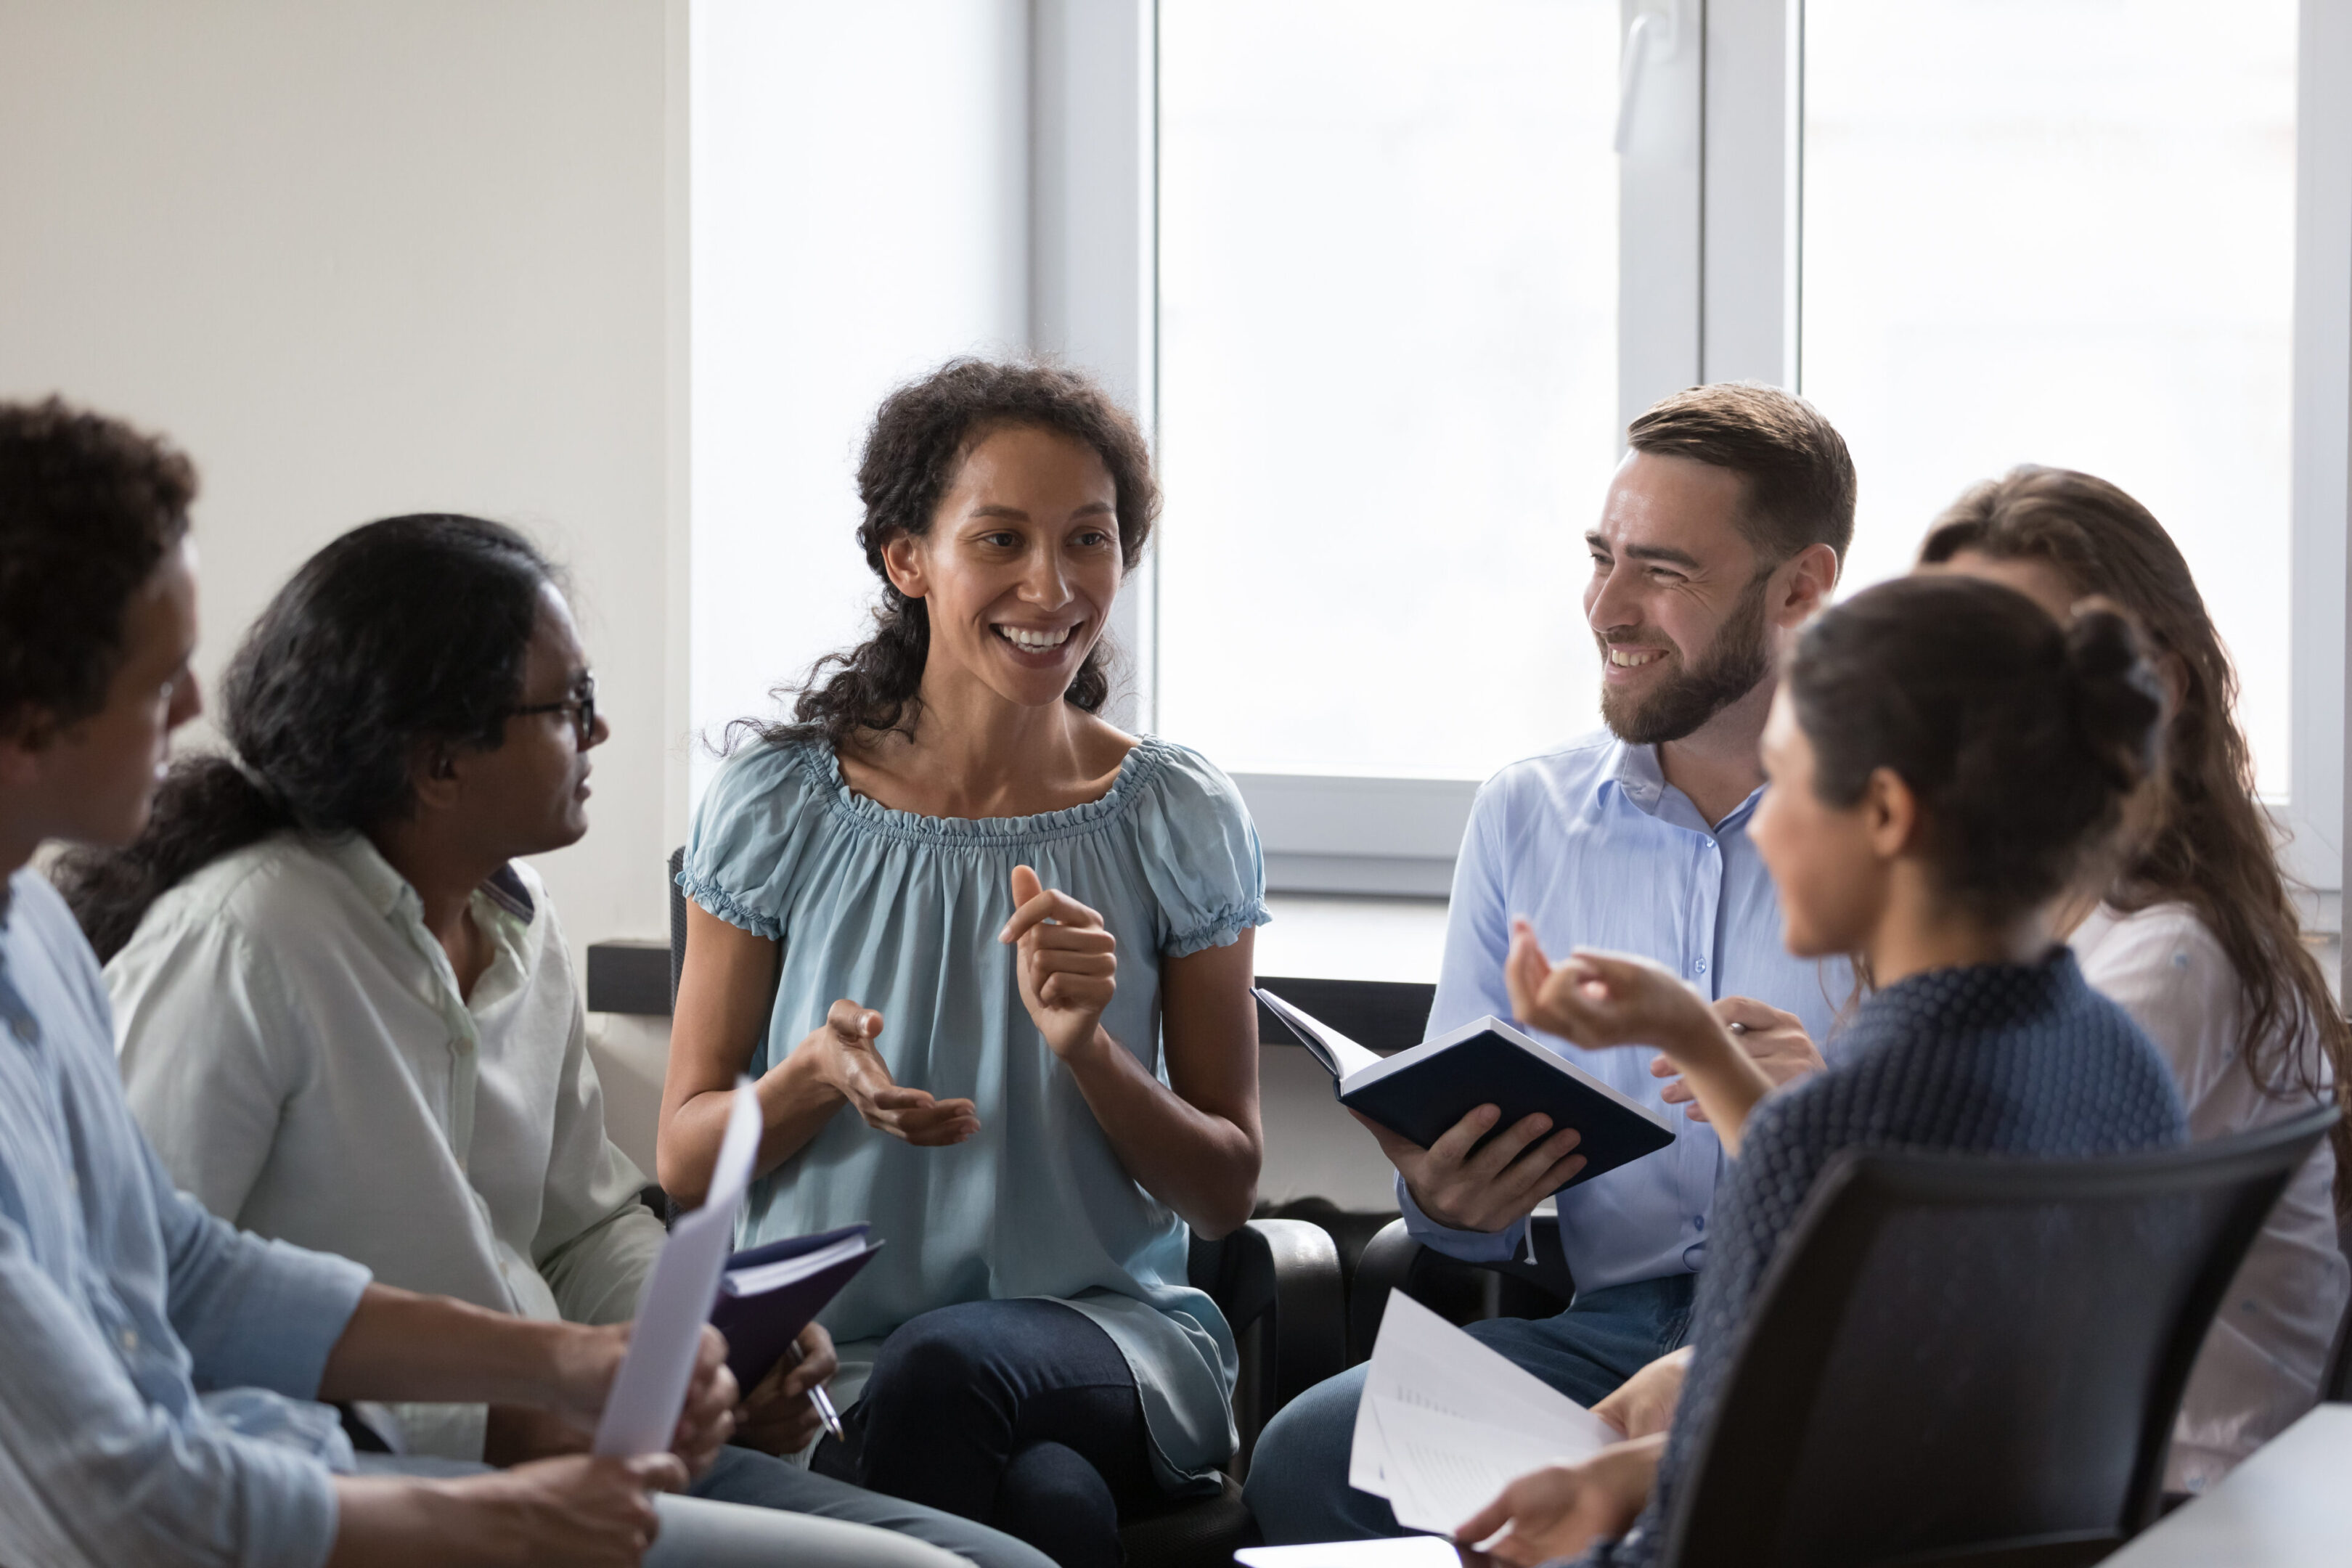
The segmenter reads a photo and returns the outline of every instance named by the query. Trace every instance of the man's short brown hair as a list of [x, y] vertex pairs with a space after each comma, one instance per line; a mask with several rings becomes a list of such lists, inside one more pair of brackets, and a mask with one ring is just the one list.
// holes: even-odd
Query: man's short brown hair
[[185, 532], [197, 479], [189, 459], [166, 443], [121, 422], [50, 398], [40, 403], [0, 402], [0, 734], [14, 734], [35, 710], [54, 725], [64, 727], [101, 710], [121, 655], [124, 616], [131, 600]]
[[1631, 423], [1628, 444], [1635, 451], [1688, 458], [1738, 473], [1748, 480], [1748, 498], [1739, 521], [1742, 531], [1766, 559], [1777, 564], [1817, 542], [1831, 546], [1843, 566], [1851, 544], [1858, 484], [1848, 449], [1841, 436], [1811, 405], [1794, 395], [1761, 383], [1734, 381], [1693, 387], [1660, 401]]

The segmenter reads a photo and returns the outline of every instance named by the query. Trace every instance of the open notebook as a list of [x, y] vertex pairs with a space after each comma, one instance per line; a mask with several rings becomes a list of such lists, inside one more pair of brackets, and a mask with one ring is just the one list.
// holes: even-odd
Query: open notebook
[[1555, 1128], [1577, 1128], [1586, 1163], [1567, 1185], [1573, 1186], [1673, 1143], [1676, 1132], [1666, 1118], [1594, 1078], [1513, 1026], [1488, 1016], [1384, 1059], [1265, 989], [1254, 993], [1332, 1076], [1340, 1102], [1426, 1149], [1473, 1110], [1490, 1102], [1501, 1110], [1498, 1131], [1534, 1112], [1549, 1114]]

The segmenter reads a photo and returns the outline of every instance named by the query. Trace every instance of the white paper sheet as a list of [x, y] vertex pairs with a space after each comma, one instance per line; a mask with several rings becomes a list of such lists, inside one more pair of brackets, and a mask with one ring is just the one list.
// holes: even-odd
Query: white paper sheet
[[1403, 1538], [1241, 1549], [1234, 1554], [1244, 1568], [1461, 1568], [1461, 1559], [1453, 1545], [1425, 1535]]
[[1496, 1496], [1507, 1481], [1548, 1464], [1581, 1459], [1622, 1437], [1613, 1427], [1400, 1291], [1388, 1299], [1350, 1444], [1349, 1485], [1389, 1500], [1401, 1524], [1448, 1533]]
[[600, 1457], [625, 1457], [668, 1450], [683, 1407], [703, 1326], [709, 1318], [760, 1139], [761, 1120], [750, 1079], [740, 1078], [706, 1202], [675, 1224], [644, 1285], [626, 1354], [611, 1387], [596, 1434], [593, 1452]]

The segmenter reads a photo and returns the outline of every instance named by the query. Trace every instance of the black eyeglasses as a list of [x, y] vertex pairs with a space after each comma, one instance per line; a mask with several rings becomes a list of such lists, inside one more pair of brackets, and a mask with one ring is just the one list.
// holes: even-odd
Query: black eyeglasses
[[516, 707], [508, 710], [509, 716], [526, 716], [562, 711], [572, 716], [578, 745], [584, 750], [591, 743], [596, 724], [595, 678], [590, 676], [583, 679], [575, 696], [555, 702]]

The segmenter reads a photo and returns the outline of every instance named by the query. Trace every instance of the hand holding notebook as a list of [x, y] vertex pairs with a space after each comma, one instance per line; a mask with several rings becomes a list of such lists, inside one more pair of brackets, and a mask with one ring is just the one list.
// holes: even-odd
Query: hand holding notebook
[[709, 1321], [727, 1337], [729, 1365], [746, 1392], [756, 1387], [793, 1352], [801, 1332], [881, 1247], [868, 1237], [868, 1226], [860, 1224], [832, 1231], [777, 1241], [730, 1256]]
[[1474, 1150], [1498, 1140], [1506, 1152], [1528, 1116], [1547, 1117], [1550, 1130], [1573, 1130], [1580, 1164], [1559, 1161], [1539, 1143], [1531, 1167], [1560, 1173], [1560, 1180], [1525, 1194], [1518, 1214], [1552, 1191], [1585, 1180], [1671, 1144], [1675, 1132], [1664, 1117], [1607, 1085], [1507, 1022], [1487, 1016], [1384, 1059], [1262, 987], [1255, 994], [1333, 1076], [1340, 1103], [1423, 1151], [1438, 1144], [1485, 1105], [1499, 1110], [1483, 1138], [1456, 1137]]

